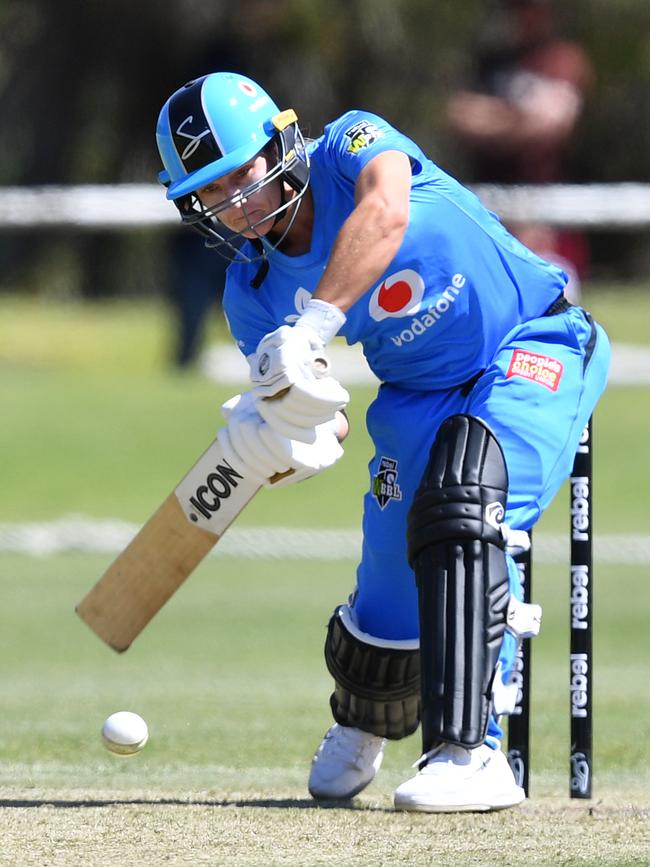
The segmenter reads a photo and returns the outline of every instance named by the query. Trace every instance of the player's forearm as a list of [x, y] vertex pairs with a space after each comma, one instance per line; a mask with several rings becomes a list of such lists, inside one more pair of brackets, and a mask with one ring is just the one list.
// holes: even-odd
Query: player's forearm
[[390, 204], [380, 195], [372, 195], [362, 200], [342, 226], [331, 253], [329, 261], [315, 292], [314, 297], [336, 305], [345, 312], [355, 303], [362, 294], [376, 282], [396, 255], [404, 237], [408, 223], [408, 211]]

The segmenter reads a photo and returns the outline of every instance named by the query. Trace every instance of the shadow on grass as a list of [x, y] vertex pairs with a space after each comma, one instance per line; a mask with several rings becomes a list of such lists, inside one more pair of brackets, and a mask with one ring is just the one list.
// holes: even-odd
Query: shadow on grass
[[343, 809], [367, 812], [392, 812], [392, 810], [377, 806], [358, 803], [351, 799], [331, 800], [297, 799], [219, 799], [187, 800], [175, 798], [129, 799], [44, 799], [0, 799], [0, 808], [30, 808], [51, 807], [63, 809], [101, 808], [117, 806], [171, 806], [227, 808], [232, 807], [240, 808], [244, 807], [274, 809]]

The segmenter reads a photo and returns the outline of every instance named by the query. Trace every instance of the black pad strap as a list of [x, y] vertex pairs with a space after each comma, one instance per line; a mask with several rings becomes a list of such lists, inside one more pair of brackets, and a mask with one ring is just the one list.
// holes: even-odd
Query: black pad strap
[[441, 427], [431, 451], [430, 460], [410, 510], [408, 532], [409, 559], [418, 583], [422, 677], [422, 724], [424, 752], [443, 741], [472, 748], [484, 742], [490, 712], [492, 684], [505, 627], [509, 595], [504, 543], [499, 527], [505, 513], [508, 478], [502, 451], [490, 428], [477, 418], [460, 414], [447, 420]]
[[342, 606], [338, 606], [330, 620], [325, 647], [326, 664], [335, 681], [335, 689], [329, 700], [334, 718], [340, 725], [353, 726], [387, 739], [400, 739], [415, 732], [419, 722], [420, 671], [418, 650], [378, 646], [366, 642], [350, 632], [341, 618]]

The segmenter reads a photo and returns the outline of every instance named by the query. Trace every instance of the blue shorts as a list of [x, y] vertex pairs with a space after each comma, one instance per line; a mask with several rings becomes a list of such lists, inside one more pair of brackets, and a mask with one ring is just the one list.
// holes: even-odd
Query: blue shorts
[[[492, 362], [467, 395], [460, 390], [419, 392], [383, 385], [368, 411], [367, 423], [376, 451], [369, 465], [370, 489], [364, 498], [363, 545], [353, 605], [361, 630], [385, 639], [413, 639], [419, 635], [417, 593], [414, 577], [406, 559], [406, 523], [409, 506], [427, 463], [431, 447], [441, 422], [453, 414], [466, 413], [482, 418], [494, 432], [504, 452], [509, 478], [506, 522], [515, 529], [528, 529], [537, 521], [571, 471], [574, 455], [583, 429], [605, 387], [610, 357], [609, 342], [603, 330], [580, 308], [574, 307], [563, 313], [533, 320], [513, 330], [504, 340]], [[512, 592], [520, 595], [517, 574], [511, 562]]]
[[[505, 520], [513, 529], [529, 529], [539, 518], [571, 471], [580, 435], [606, 385], [610, 356], [609, 342], [603, 330], [578, 307], [563, 313], [534, 320], [510, 332], [491, 363], [468, 394], [460, 388], [448, 391], [416, 392], [383, 385], [368, 412], [367, 423], [376, 451], [369, 465], [371, 487], [364, 499], [362, 559], [357, 571], [357, 586], [352, 602], [360, 630], [384, 639], [412, 639], [419, 636], [417, 588], [406, 555], [406, 527], [408, 510], [427, 463], [431, 447], [441, 422], [453, 414], [464, 413], [479, 417], [491, 427], [503, 450], [510, 479]], [[515, 638], [506, 631], [499, 656], [504, 684], [510, 680], [517, 650]], [[511, 594], [521, 599], [520, 578], [513, 559], [506, 557]], [[503, 735], [495, 717], [490, 718], [486, 740], [495, 744]]]

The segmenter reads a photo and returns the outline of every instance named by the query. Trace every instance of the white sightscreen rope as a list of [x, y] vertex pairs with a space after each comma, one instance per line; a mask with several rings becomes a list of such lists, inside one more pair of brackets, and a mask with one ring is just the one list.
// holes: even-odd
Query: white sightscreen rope
[[[212, 552], [213, 556], [249, 559], [315, 559], [331, 561], [358, 560], [361, 548], [361, 536], [359, 530], [343, 529], [297, 529], [281, 527], [233, 527], [224, 536]], [[38, 556], [44, 556], [71, 551], [114, 554], [122, 550], [139, 529], [137, 525], [118, 520], [102, 520], [73, 515], [49, 522], [17, 523], [0, 523], [0, 553], [9, 552]], [[626, 565], [646, 565], [650, 563], [650, 536], [631, 534], [597, 534], [595, 538], [595, 558], [598, 562]], [[535, 562], [548, 563], [568, 563], [569, 549], [568, 537], [563, 534], [535, 533]]]

